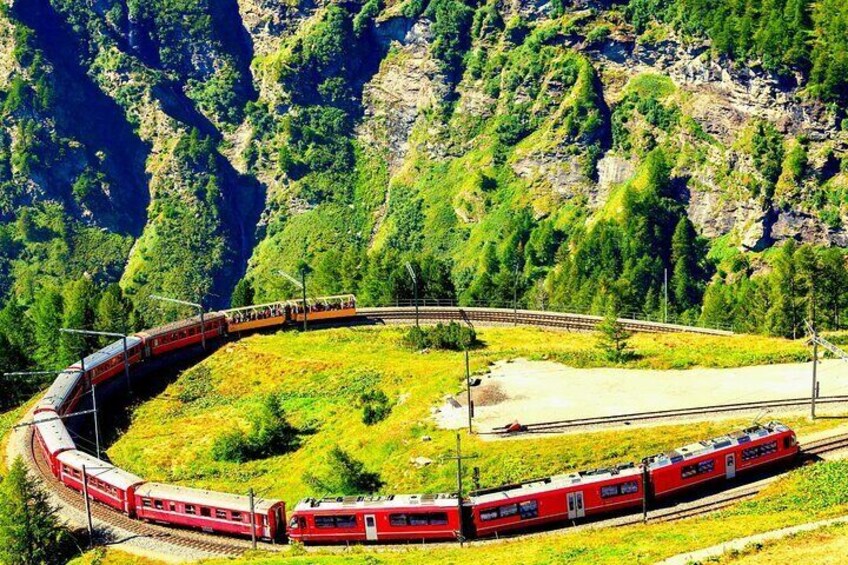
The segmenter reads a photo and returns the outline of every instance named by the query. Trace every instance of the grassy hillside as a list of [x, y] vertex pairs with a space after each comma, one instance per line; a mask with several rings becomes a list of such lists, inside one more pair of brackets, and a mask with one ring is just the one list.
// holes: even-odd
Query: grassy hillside
[[[292, 503], [305, 496], [319, 494], [305, 482], [306, 473], [321, 474], [327, 468], [329, 451], [338, 445], [382, 477], [385, 492], [446, 491], [454, 488], [454, 468], [437, 460], [454, 447], [454, 433], [437, 429], [430, 418], [432, 408], [443, 402], [444, 395], [460, 392], [464, 370], [462, 353], [431, 350], [420, 354], [402, 344], [403, 329], [378, 329], [341, 329], [307, 333], [289, 332], [250, 337], [226, 347], [182, 375], [159, 396], [135, 410], [130, 427], [107, 452], [114, 462], [146, 478], [238, 492], [252, 487]], [[464, 449], [480, 454], [481, 484], [486, 486], [569, 470], [631, 460], [746, 424], [740, 420], [661, 427], [655, 433], [615, 431], [495, 443], [464, 435]], [[692, 336], [639, 335], [632, 342], [644, 357], [632, 366], [680, 368], [696, 365], [732, 366], [803, 359], [806, 353], [797, 342], [768, 338], [750, 340]], [[479, 336], [486, 345], [472, 353], [472, 371], [484, 371], [491, 361], [520, 357], [560, 359], [589, 367], [607, 364], [595, 352], [594, 336], [518, 328], [481, 330]], [[261, 413], [267, 394], [279, 398], [290, 422], [301, 431], [299, 448], [289, 453], [239, 464], [214, 460], [213, 447], [218, 439], [234, 429], [249, 429], [252, 416]], [[362, 394], [383, 391], [393, 409], [386, 419], [370, 426], [363, 423]], [[811, 425], [796, 417], [789, 422], [804, 431], [833, 425], [825, 420]], [[419, 469], [410, 461], [420, 456], [434, 463]]]

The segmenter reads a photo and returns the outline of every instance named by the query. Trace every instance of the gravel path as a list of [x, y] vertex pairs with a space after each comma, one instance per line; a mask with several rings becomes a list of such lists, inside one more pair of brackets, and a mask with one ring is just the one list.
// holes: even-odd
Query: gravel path
[[[488, 430], [517, 420], [523, 424], [568, 419], [591, 418], [660, 410], [666, 410], [757, 401], [803, 398], [810, 394], [811, 363], [799, 363], [724, 369], [695, 368], [686, 370], [596, 369], [579, 369], [553, 362], [520, 359], [510, 362], [497, 362], [472, 392], [475, 402], [475, 424], [479, 430]], [[819, 365], [820, 396], [848, 395], [848, 366], [842, 360], [824, 360]], [[458, 394], [454, 402], [446, 402], [435, 416], [442, 428], [455, 429], [468, 425], [464, 394]], [[821, 414], [839, 413], [845, 406], [821, 405]], [[738, 413], [728, 413], [725, 418], [739, 417]], [[723, 417], [719, 415], [710, 415], [710, 419]]]

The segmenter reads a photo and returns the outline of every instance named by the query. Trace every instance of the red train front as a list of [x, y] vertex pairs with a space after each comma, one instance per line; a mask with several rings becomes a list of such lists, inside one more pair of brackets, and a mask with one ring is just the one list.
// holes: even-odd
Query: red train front
[[775, 422], [764, 425], [757, 425], [720, 437], [691, 444], [667, 453], [647, 458], [653, 497], [658, 499], [679, 494], [693, 489], [701, 484], [720, 479], [733, 479], [740, 473], [789, 461], [797, 456], [800, 450], [795, 434], [789, 427]]

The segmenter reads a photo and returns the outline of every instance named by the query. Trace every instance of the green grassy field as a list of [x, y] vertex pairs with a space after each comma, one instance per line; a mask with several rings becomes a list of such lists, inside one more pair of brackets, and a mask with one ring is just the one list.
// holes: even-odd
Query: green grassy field
[[[228, 346], [185, 373], [161, 395], [137, 409], [127, 432], [108, 450], [112, 461], [148, 479], [243, 493], [250, 487], [291, 504], [305, 496], [333, 494], [313, 491], [304, 481], [304, 473], [324, 470], [328, 452], [338, 445], [379, 473], [385, 483], [384, 492], [436, 492], [454, 489], [454, 466], [438, 460], [455, 446], [454, 432], [436, 429], [431, 419], [431, 409], [441, 403], [445, 395], [460, 391], [464, 368], [462, 353], [441, 351], [417, 352], [404, 347], [402, 328], [338, 329], [310, 333], [288, 332], [250, 337]], [[482, 487], [531, 477], [631, 460], [749, 423], [745, 420], [666, 426], [655, 430], [609, 431], [515, 441], [486, 441], [463, 434], [464, 449], [479, 456], [473, 463], [480, 468]], [[644, 334], [632, 338], [640, 357], [631, 366], [666, 368], [700, 365], [731, 366], [803, 359], [807, 352], [800, 343], [777, 339]], [[215, 461], [210, 452], [216, 439], [234, 426], [247, 427], [247, 418], [270, 392], [281, 396], [291, 423], [312, 432], [301, 437], [302, 446], [292, 453], [241, 464]], [[521, 357], [572, 360], [583, 366], [603, 364], [594, 353], [594, 336], [522, 328], [483, 329], [479, 336], [486, 345], [472, 354], [472, 371], [484, 371], [492, 361]], [[362, 423], [358, 397], [370, 388], [384, 391], [394, 405], [388, 419], [370, 427]], [[803, 431], [835, 425], [831, 420], [812, 425], [799, 418], [786, 422]], [[420, 456], [435, 462], [420, 469], [410, 462]]]

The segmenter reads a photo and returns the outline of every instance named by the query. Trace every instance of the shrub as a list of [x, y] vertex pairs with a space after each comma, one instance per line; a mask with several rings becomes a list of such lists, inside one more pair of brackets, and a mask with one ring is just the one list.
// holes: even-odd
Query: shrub
[[430, 348], [459, 351], [478, 344], [475, 329], [451, 321], [448, 325], [440, 323], [431, 328], [411, 327], [405, 337], [405, 341], [411, 348], [420, 349]]
[[369, 425], [375, 424], [385, 419], [391, 413], [392, 407], [386, 394], [379, 390], [369, 390], [361, 395], [360, 402], [363, 409], [363, 415], [362, 420], [364, 424]]
[[599, 333], [598, 342], [598, 347], [603, 353], [608, 360], [617, 363], [623, 362], [632, 358], [634, 354], [629, 345], [628, 341], [631, 335], [617, 320], [615, 313], [611, 311], [597, 327]]
[[378, 491], [384, 484], [380, 477], [379, 473], [368, 471], [363, 463], [357, 460], [337, 446], [330, 451], [325, 471], [321, 476], [310, 473], [304, 475], [304, 481], [316, 490], [329, 493], [349, 495], [364, 493], [372, 493]]
[[252, 417], [250, 431], [246, 433], [239, 429], [224, 434], [216, 439], [213, 445], [212, 452], [214, 460], [242, 463], [246, 461], [265, 458], [288, 453], [297, 449], [300, 445], [299, 436], [299, 430], [288, 422], [278, 396], [270, 395], [264, 399], [261, 409]]

